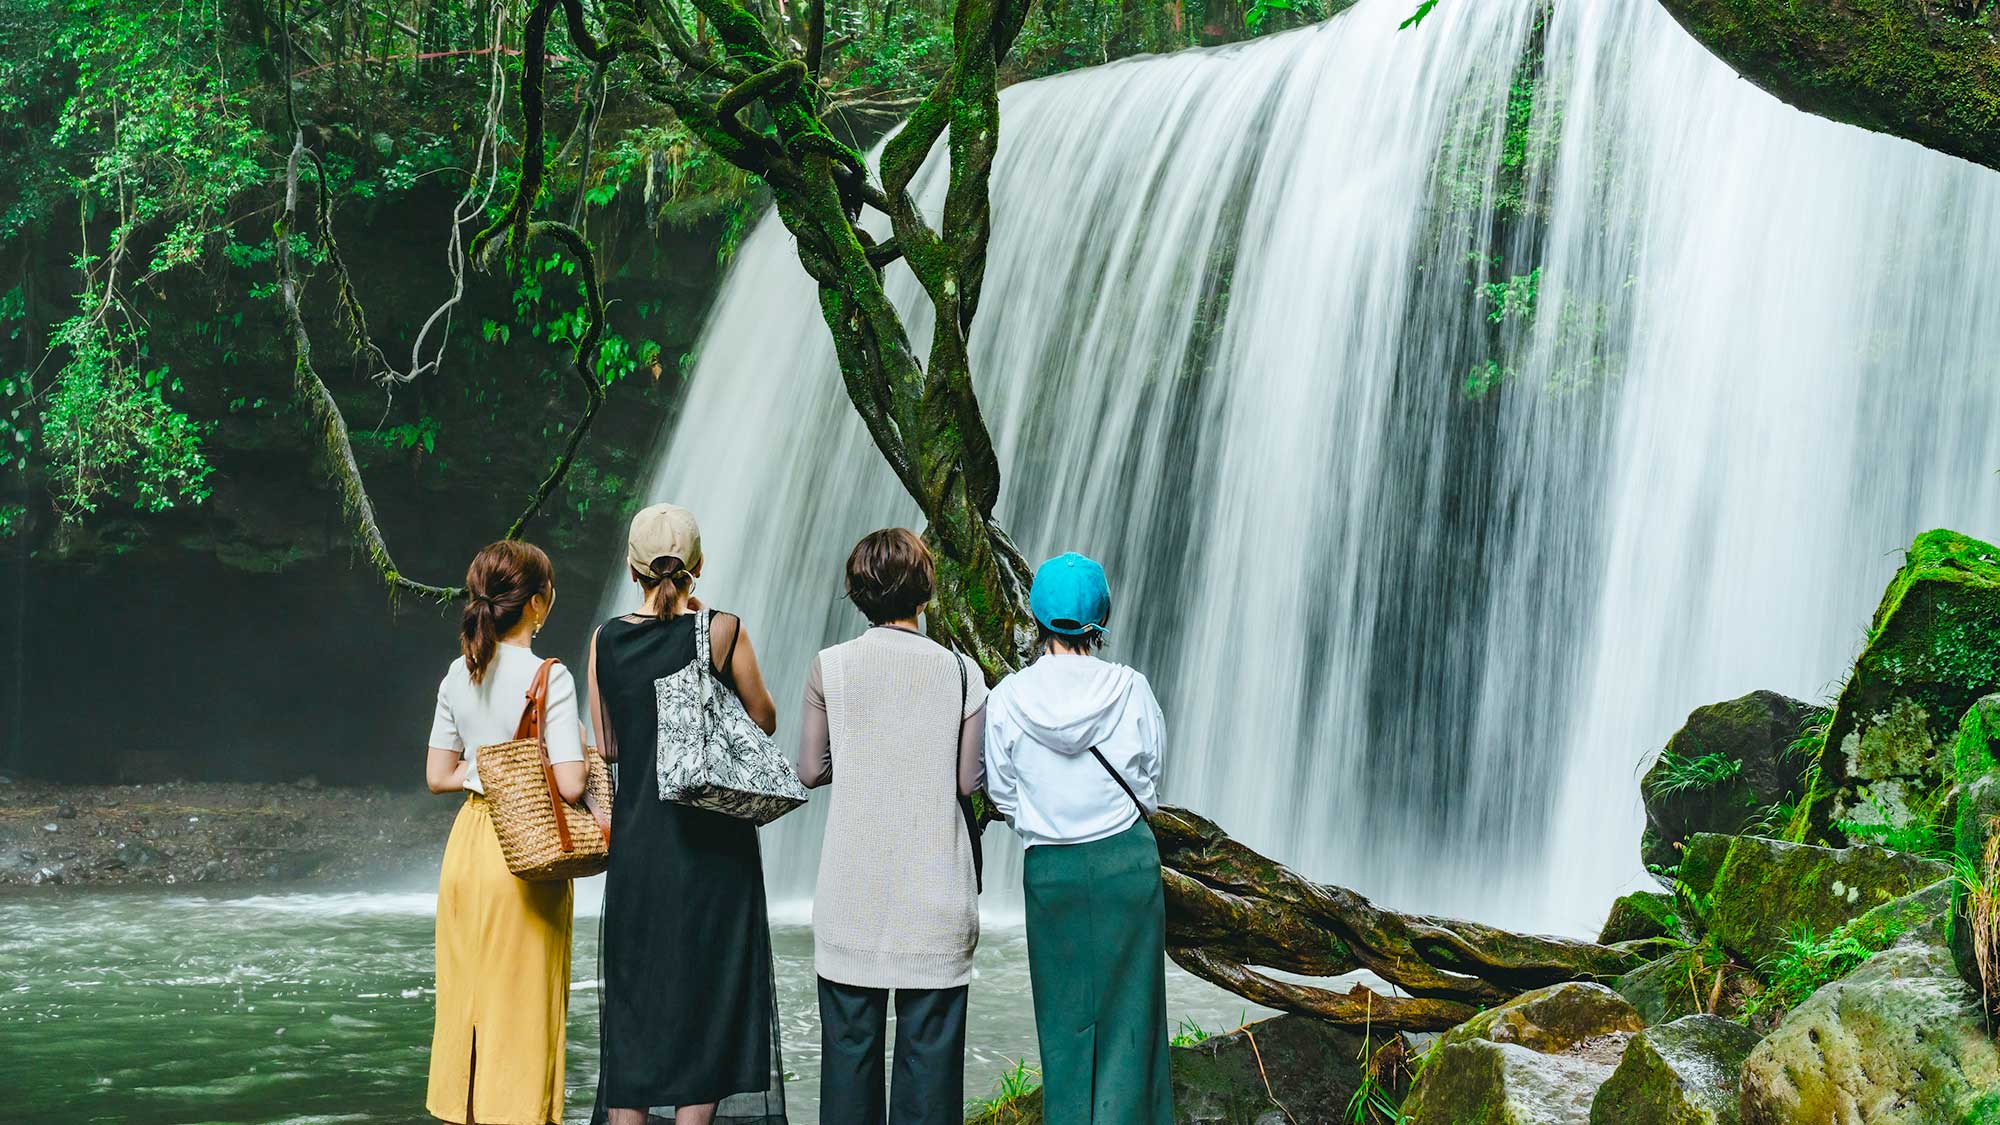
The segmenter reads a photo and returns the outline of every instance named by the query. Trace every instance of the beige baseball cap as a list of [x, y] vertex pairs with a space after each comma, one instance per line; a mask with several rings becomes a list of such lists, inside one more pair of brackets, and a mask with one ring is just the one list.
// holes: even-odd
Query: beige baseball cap
[[632, 520], [628, 538], [628, 564], [638, 573], [654, 578], [666, 578], [670, 576], [654, 572], [653, 561], [664, 556], [680, 559], [684, 568], [691, 570], [701, 561], [701, 542], [698, 524], [692, 512], [674, 504], [662, 503], [643, 508]]

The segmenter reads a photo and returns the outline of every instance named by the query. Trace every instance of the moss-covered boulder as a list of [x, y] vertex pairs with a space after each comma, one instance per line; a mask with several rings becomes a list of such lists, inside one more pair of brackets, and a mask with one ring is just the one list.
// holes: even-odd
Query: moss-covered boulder
[[1631, 1003], [1648, 1028], [1694, 1015], [1708, 1013], [1734, 1018], [1763, 987], [1751, 970], [1709, 946], [1679, 948], [1626, 974], [1615, 983], [1616, 990]]
[[1751, 1051], [1742, 1068], [1740, 1102], [1742, 1125], [1818, 1125], [1829, 1122], [1865, 1122], [1869, 1125], [1952, 1125], [1982, 1121], [1980, 1105], [2000, 1089], [2000, 1054], [1986, 1028], [1975, 996], [1957, 973], [1948, 951], [1934, 943], [1913, 939], [1874, 956], [1849, 975], [1816, 991]]
[[1636, 1010], [1613, 990], [1597, 984], [1573, 982], [1529, 992], [1447, 1031], [1427, 1053], [1421, 1073], [1403, 1106], [1409, 1125], [1586, 1125], [1597, 1088], [1610, 1076], [1630, 1037], [1643, 1028]]
[[1681, 848], [1694, 833], [1739, 834], [1769, 816], [1779, 806], [1797, 801], [1802, 796], [1807, 757], [1794, 749], [1820, 714], [1819, 708], [1774, 692], [1758, 690], [1734, 700], [1697, 707], [1660, 753], [1640, 783], [1648, 820], [1642, 837], [1642, 857], [1649, 866], [1668, 867], [1678, 863]]
[[[1172, 1048], [1170, 1058], [1177, 1122], [1181, 1125], [1257, 1125], [1286, 1121], [1285, 1110], [1300, 1124], [1346, 1122], [1346, 1111], [1381, 1040], [1370, 1041], [1361, 1033], [1301, 1015], [1280, 1015], [1229, 1033]], [[1046, 1125], [1040, 1089], [1001, 1103], [988, 1105], [968, 1115], [969, 1125]], [[1406, 1068], [1387, 1061], [1377, 1069], [1377, 1082], [1392, 1101], [1403, 1095]]]
[[1950, 874], [1946, 865], [1914, 855], [1871, 846], [1836, 849], [1756, 837], [1698, 835], [1690, 841], [1681, 866], [1681, 878], [1711, 938], [1748, 965], [1763, 965], [1774, 958], [1801, 932], [1824, 935], [1880, 905], [1936, 882]]
[[1484, 1012], [1446, 1032], [1440, 1041], [1441, 1046], [1478, 1039], [1499, 1043], [1513, 1043], [1542, 1053], [1561, 1053], [1587, 1041], [1622, 1032], [1638, 1032], [1644, 1025], [1634, 1007], [1611, 987], [1589, 982], [1567, 982], [1526, 993]]
[[1693, 1015], [1643, 1031], [1630, 1041], [1617, 1067], [1595, 1096], [1590, 1113], [1591, 1125], [1738, 1125], [1738, 1079], [1744, 1059], [1759, 1040], [1757, 1034], [1734, 1022], [1712, 1015]]
[[[1173, 1049], [1171, 1061], [1177, 1120], [1190, 1123], [1262, 1121], [1283, 1106], [1296, 1121], [1340, 1121], [1360, 1084], [1374, 1047], [1362, 1034], [1305, 1016], [1281, 1015], [1233, 1032]], [[1391, 1099], [1401, 1097], [1403, 1068], [1385, 1064], [1377, 1075]]]
[[1601, 945], [1669, 937], [1679, 932], [1679, 921], [1673, 896], [1664, 893], [1640, 891], [1624, 895], [1615, 900], [1597, 939]]
[[1406, 1125], [1589, 1125], [1591, 1100], [1613, 1071], [1623, 1037], [1590, 1051], [1555, 1055], [1536, 1052], [1517, 1045], [1478, 1040], [1436, 1047], [1404, 1107]]
[[1838, 839], [1861, 838], [1851, 825], [1895, 827], [1935, 812], [1922, 806], [1952, 780], [1963, 718], [1976, 701], [2000, 688], [2000, 548], [1952, 531], [1926, 531], [1913, 542], [1872, 619], [1869, 637], [1836, 704], [1821, 760], [1822, 786], [1832, 800], [1816, 811], [1816, 824]]
[[2000, 692], [1976, 699], [1961, 717], [1953, 739], [1953, 764], [1955, 776], [1962, 782], [2000, 770]]

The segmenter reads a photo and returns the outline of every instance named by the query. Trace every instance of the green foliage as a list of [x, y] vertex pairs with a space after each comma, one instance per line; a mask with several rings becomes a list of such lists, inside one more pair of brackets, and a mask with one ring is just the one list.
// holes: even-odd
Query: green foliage
[[1783, 951], [1759, 968], [1767, 987], [1747, 1003], [1740, 1019], [1745, 1023], [1768, 1011], [1786, 1012], [1827, 984], [1847, 975], [1870, 957], [1893, 944], [1902, 931], [1900, 926], [1888, 926], [1864, 939], [1851, 925], [1838, 928], [1823, 938], [1803, 930], [1788, 941]]
[[1531, 323], [1534, 317], [1541, 276], [1540, 266], [1523, 275], [1516, 275], [1499, 281], [1486, 283], [1480, 286], [1481, 301], [1488, 307], [1486, 318], [1492, 324], [1502, 324], [1512, 321]]
[[[1348, 1125], [1405, 1125], [1412, 1119], [1403, 1112], [1401, 1099], [1396, 1093], [1399, 1072], [1411, 1069], [1400, 1040], [1392, 1037], [1378, 1048], [1372, 1044], [1372, 1036], [1364, 1035], [1360, 1060], [1362, 1064], [1359, 1082], [1345, 1109], [1344, 1117]], [[1415, 1064], [1418, 1071], [1428, 1057], [1428, 1053]]]
[[1852, 841], [1871, 843], [1891, 850], [1911, 853], [1933, 858], [1946, 858], [1951, 852], [1950, 830], [1935, 823], [1936, 810], [1944, 803], [1945, 795], [1942, 791], [1905, 803], [1893, 804], [1872, 791], [1863, 791], [1874, 817], [1867, 819], [1836, 819], [1831, 826]]
[[1183, 1017], [1179, 1022], [1175, 1031], [1170, 1038], [1170, 1046], [1181, 1047], [1197, 1045], [1211, 1038], [1212, 1034], [1191, 1018]]
[[1329, 14], [1325, 5], [1317, 0], [1254, 0], [1244, 14], [1244, 26], [1254, 34], [1291, 26], [1299, 26], [1324, 20]]
[[969, 1100], [965, 1108], [967, 1118], [991, 1115], [1032, 1094], [1041, 1087], [1041, 1071], [1020, 1058], [999, 1079], [992, 1095], [984, 1099]]
[[1685, 792], [1708, 790], [1740, 776], [1743, 765], [1741, 761], [1713, 751], [1694, 758], [1688, 758], [1663, 750], [1658, 762], [1659, 779], [1651, 786], [1658, 795], [1667, 796]]
[[1412, 14], [1398, 24], [1399, 30], [1406, 30], [1418, 26], [1437, 6], [1439, 0], [1422, 0]]
[[52, 383], [40, 391], [39, 445], [52, 471], [57, 511], [70, 521], [95, 511], [107, 499], [129, 500], [135, 509], [154, 512], [207, 498], [210, 468], [201, 450], [202, 426], [168, 403], [165, 394], [182, 390], [164, 366], [147, 366], [142, 329], [110, 320], [110, 312], [87, 295], [83, 310], [56, 329], [55, 346], [68, 356]]

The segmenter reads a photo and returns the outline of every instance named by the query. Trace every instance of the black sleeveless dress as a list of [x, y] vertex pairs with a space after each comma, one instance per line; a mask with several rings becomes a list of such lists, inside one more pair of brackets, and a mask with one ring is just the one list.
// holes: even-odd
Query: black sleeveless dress
[[619, 759], [611, 854], [605, 887], [600, 957], [601, 1053], [596, 1121], [610, 1108], [644, 1108], [671, 1123], [675, 1106], [720, 1102], [716, 1125], [786, 1125], [769, 923], [757, 831], [748, 821], [660, 800], [656, 780], [657, 723], [654, 681], [686, 667], [696, 657], [693, 614], [663, 620], [620, 618], [604, 623], [596, 639], [596, 676]]

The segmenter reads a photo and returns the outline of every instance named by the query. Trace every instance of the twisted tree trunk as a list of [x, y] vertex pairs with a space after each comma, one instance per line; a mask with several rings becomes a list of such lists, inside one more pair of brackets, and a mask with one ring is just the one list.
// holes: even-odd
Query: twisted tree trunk
[[[1160, 845], [1167, 898], [1169, 953], [1185, 970], [1256, 1002], [1341, 1023], [1405, 1030], [1442, 1029], [1524, 991], [1570, 980], [1608, 981], [1637, 966], [1646, 956], [1636, 944], [1608, 946], [1576, 940], [1520, 934], [1471, 922], [1388, 911], [1349, 889], [1316, 883], [1235, 841], [1213, 822], [1184, 809], [1165, 807], [1151, 820]], [[1344, 992], [1272, 978], [1252, 966], [1317, 977], [1334, 977], [1366, 970], [1396, 988], [1388, 995], [1356, 983]]]

